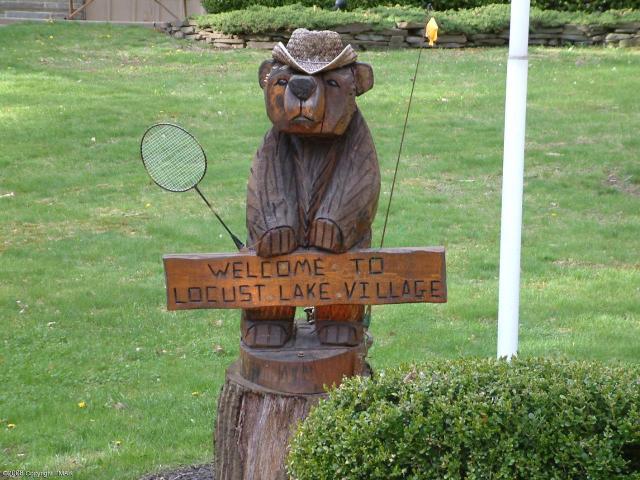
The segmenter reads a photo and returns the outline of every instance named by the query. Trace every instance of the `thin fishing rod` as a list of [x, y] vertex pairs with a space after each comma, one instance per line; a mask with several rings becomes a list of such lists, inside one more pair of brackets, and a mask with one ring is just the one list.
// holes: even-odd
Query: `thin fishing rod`
[[[422, 53], [423, 47], [420, 46], [414, 74], [412, 81], [412, 86], [405, 116], [401, 139], [397, 156], [388, 205], [387, 206], [380, 244], [380, 248], [383, 248], [388, 221], [397, 178], [398, 171], [404, 143], [412, 101]], [[367, 307], [363, 321], [364, 325], [368, 327], [371, 320], [372, 305], [370, 303]], [[431, 38], [428, 33], [429, 28], [429, 24], [425, 24], [425, 37], [429, 36], [430, 41], [429, 45], [433, 46], [433, 42], [437, 37], [437, 26], [435, 27], [436, 31], [435, 37]], [[429, 14], [433, 10], [430, 3], [427, 10]]]
[[380, 248], [383, 248], [391, 205], [395, 188], [396, 181], [406, 132], [414, 91], [423, 48], [420, 46], [415, 70], [412, 82], [412, 86], [407, 110], [405, 116], [403, 129], [395, 167], [389, 199], [387, 207], [383, 229], [380, 244]]

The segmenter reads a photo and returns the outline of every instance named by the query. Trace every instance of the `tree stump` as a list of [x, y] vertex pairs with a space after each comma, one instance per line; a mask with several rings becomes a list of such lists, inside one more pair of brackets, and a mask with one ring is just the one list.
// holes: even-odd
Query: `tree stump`
[[235, 362], [227, 371], [226, 378], [219, 400], [215, 432], [215, 480], [287, 480], [284, 463], [290, 438], [296, 425], [307, 416], [311, 407], [327, 394], [293, 394], [277, 392], [245, 380], [240, 374], [239, 362]]

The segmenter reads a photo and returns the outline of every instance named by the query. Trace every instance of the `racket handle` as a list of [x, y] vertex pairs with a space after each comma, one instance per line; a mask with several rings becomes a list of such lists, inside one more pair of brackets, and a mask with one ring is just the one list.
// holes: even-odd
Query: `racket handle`
[[196, 184], [194, 187], [195, 190], [203, 200], [228, 233], [239, 251], [245, 247], [244, 243], [235, 235], [233, 233], [213, 208], [209, 202], [203, 194], [199, 189]]

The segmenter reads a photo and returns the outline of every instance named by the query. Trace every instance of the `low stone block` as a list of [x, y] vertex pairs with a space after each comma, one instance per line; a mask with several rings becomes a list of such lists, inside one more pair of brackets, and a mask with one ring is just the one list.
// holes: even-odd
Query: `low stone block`
[[358, 34], [356, 35], [355, 36], [355, 40], [364, 41], [372, 41], [376, 42], [385, 41], [389, 40], [384, 36], [383, 35], [371, 34]]
[[588, 33], [589, 29], [590, 28], [586, 25], [578, 25], [569, 24], [565, 25], [563, 30], [563, 34], [572, 35], [577, 35], [584, 34]]
[[346, 33], [355, 34], [364, 32], [369, 31], [374, 29], [371, 24], [363, 23], [353, 23], [349, 24], [343, 25], [333, 28], [333, 31], [340, 33]]
[[424, 28], [424, 23], [415, 22], [401, 21], [400, 22], [396, 22], [396, 27], [400, 29], [404, 29], [406, 30]]
[[462, 34], [447, 34], [443, 35], [438, 35], [438, 43], [444, 44], [445, 43], [451, 43], [464, 44], [468, 41], [466, 35]]
[[565, 41], [576, 42], [589, 42], [589, 37], [588, 37], [583, 34], [579, 34], [563, 33], [560, 38]]
[[425, 38], [421, 36], [407, 36], [405, 39], [406, 42], [412, 45], [417, 45], [426, 43], [425, 42]]
[[559, 26], [560, 27], [549, 27], [541, 28], [537, 27], [533, 28], [531, 33], [534, 34], [555, 34], [559, 34], [563, 32], [563, 27]]
[[603, 35], [607, 33], [607, 30], [603, 27], [599, 25], [589, 25], [588, 31], [588, 35], [592, 36], [597, 35]]
[[492, 39], [497, 38], [497, 34], [470, 34], [468, 38], [475, 41], [476, 40]]
[[173, 33], [173, 37], [177, 39], [183, 39], [185, 35], [184, 33], [180, 31], [175, 31], [177, 32]]
[[181, 30], [185, 35], [191, 34], [195, 33], [195, 27], [191, 26], [186, 26], [188, 27], [182, 27]]
[[493, 37], [495, 38], [488, 38], [475, 40], [473, 41], [474, 45], [481, 46], [502, 46], [506, 44], [506, 40], [501, 38]]
[[529, 39], [546, 39], [557, 38], [559, 35], [559, 33], [532, 33], [529, 35]]
[[640, 46], [640, 37], [636, 37], [638, 38], [634, 38], [624, 39], [619, 42], [619, 46], [622, 47], [635, 47]]
[[235, 38], [217, 38], [219, 39], [215, 39], [215, 43], [234, 45], [239, 44], [243, 45], [245, 43], [243, 39]]
[[207, 32], [207, 36], [216, 39], [234, 39], [238, 38], [237, 36], [224, 33], [220, 32], [213, 31], [211, 32]]
[[391, 36], [389, 43], [390, 46], [395, 47], [400, 47], [405, 44], [405, 36]]
[[194, 41], [198, 39], [199, 39], [199, 35], [194, 33], [192, 34], [185, 34], [184, 38], [187, 40]]
[[247, 41], [260, 42], [273, 42], [273, 41], [270, 36], [260, 35], [250, 35], [245, 37]]
[[626, 40], [630, 38], [631, 38], [632, 34], [622, 33], [610, 33], [606, 35], [605, 40], [606, 43], [618, 42], [622, 40]]
[[408, 34], [407, 30], [395, 28], [391, 28], [393, 29], [385, 29], [381, 31], [377, 32], [378, 33], [382, 35], [389, 36], [400, 36], [404, 37], [408, 35]]
[[615, 30], [613, 31], [616, 33], [635, 33], [639, 31], [640, 31], [640, 22], [627, 22], [616, 26]]
[[352, 44], [352, 45], [360, 49], [365, 50], [373, 48], [385, 48], [388, 46], [388, 42], [382, 41], [357, 41]]
[[185, 27], [189, 26], [189, 21], [187, 20], [175, 20], [171, 22], [171, 25], [178, 28]]
[[271, 50], [274, 48], [277, 42], [269, 41], [247, 41], [246, 46], [246, 48], [262, 49]]

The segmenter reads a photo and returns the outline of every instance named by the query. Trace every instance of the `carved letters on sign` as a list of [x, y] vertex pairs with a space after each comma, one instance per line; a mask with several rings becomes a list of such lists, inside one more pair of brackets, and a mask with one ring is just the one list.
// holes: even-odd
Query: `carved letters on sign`
[[446, 281], [444, 248], [398, 248], [373, 250], [363, 249], [337, 255], [314, 250], [300, 251], [282, 257], [260, 258], [253, 253], [194, 255], [168, 255], [164, 257], [169, 310], [208, 308], [250, 308], [281, 305], [300, 306], [346, 304], [358, 305], [426, 302], [433, 303], [446, 303]]

